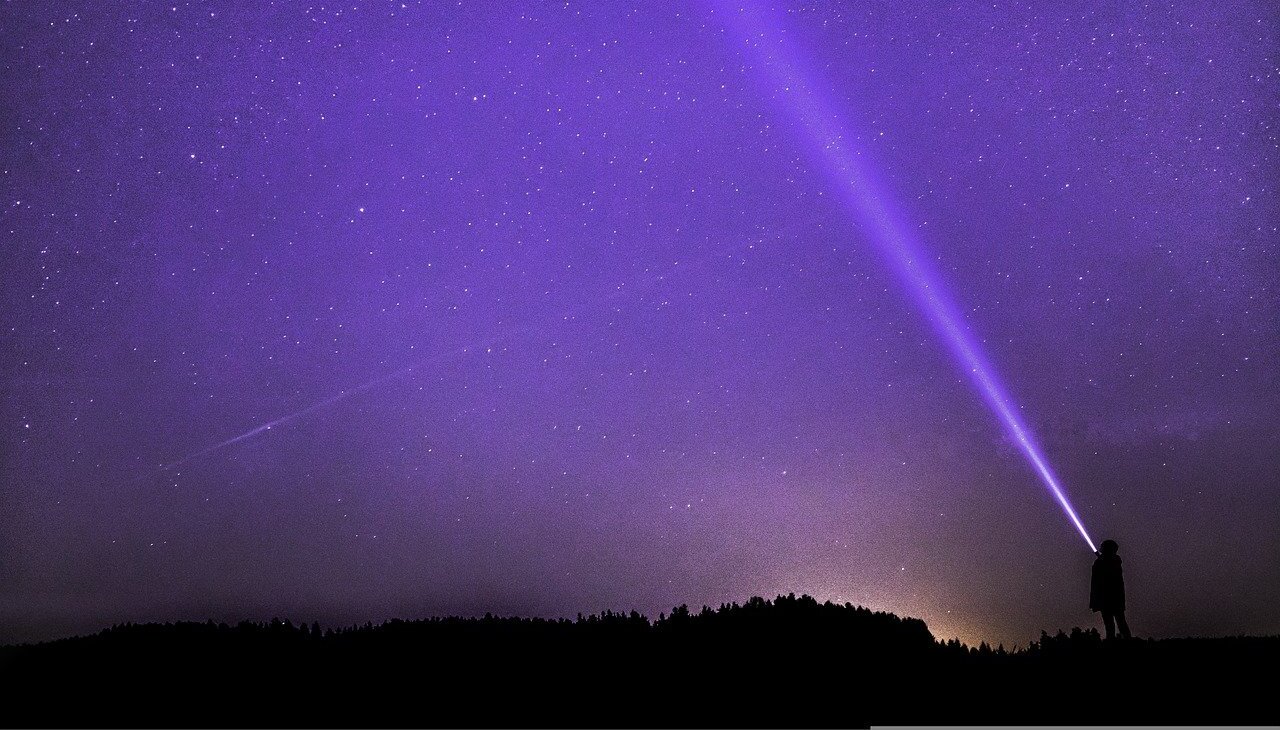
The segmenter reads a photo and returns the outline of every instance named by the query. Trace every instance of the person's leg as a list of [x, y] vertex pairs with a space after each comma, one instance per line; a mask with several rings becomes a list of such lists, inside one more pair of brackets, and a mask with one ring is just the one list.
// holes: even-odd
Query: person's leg
[[1131, 638], [1130, 632], [1123, 610], [1115, 614], [1115, 620], [1118, 625], [1120, 636], [1126, 639]]
[[1102, 614], [1105, 630], [1105, 638], [1109, 640], [1114, 638], [1115, 632], [1115, 622], [1112, 614], [1103, 610]]

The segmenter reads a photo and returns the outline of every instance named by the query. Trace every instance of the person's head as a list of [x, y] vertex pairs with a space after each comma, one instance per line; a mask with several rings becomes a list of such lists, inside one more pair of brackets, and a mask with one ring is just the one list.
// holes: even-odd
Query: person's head
[[1100, 553], [1102, 556], [1109, 557], [1115, 556], [1118, 552], [1118, 542], [1108, 539], [1102, 542], [1100, 548]]

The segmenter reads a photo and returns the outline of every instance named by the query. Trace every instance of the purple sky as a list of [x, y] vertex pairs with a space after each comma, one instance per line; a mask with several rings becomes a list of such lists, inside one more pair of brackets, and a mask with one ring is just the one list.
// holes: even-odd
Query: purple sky
[[[440, 3], [143, 5], [9, 2], [0, 8], [0, 325], [0, 641], [54, 637], [130, 620], [271, 618], [341, 622], [480, 611], [561, 616], [618, 607], [649, 612], [793, 591], [924, 617], [937, 636], [1024, 644], [1044, 629], [1092, 624], [1086, 585], [1092, 556], [837, 190], [778, 77], [721, 5]], [[1280, 632], [1280, 278], [1277, 191], [1280, 16], [1267, 4], [1030, 3], [774, 6], [775, 30], [804, 61], [806, 83], [848, 133], [881, 198], [927, 255], [1045, 451], [1093, 537], [1120, 541], [1135, 633], [1157, 635]]]

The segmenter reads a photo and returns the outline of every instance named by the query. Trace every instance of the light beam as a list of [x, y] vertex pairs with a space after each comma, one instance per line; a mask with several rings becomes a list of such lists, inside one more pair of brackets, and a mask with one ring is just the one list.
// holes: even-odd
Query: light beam
[[942, 280], [921, 254], [920, 244], [885, 202], [887, 196], [868, 168], [867, 157], [840, 122], [840, 116], [815, 88], [817, 76], [804, 68], [803, 58], [771, 15], [759, 9], [717, 5], [717, 9], [725, 16], [737, 47], [744, 49], [748, 60], [754, 59], [773, 83], [781, 111], [802, 129], [814, 161], [823, 167], [841, 201], [867, 232], [867, 237], [898, 276], [976, 388], [1093, 552], [1097, 550], [1031, 431], [977, 341], [968, 330], [960, 311], [941, 286]]

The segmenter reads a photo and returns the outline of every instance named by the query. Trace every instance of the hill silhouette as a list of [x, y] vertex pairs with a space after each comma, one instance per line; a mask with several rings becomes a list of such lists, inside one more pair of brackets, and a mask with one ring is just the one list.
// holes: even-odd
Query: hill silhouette
[[1248, 724], [1277, 722], [1280, 716], [1264, 687], [1280, 654], [1280, 637], [1103, 642], [1094, 630], [1046, 635], [1017, 652], [936, 641], [922, 620], [790, 595], [692, 611], [683, 605], [653, 621], [635, 612], [602, 614], [563, 620], [494, 617], [444, 618], [333, 628], [279, 621], [237, 624], [191, 623], [120, 625], [91, 636], [0, 649], [6, 725], [55, 726], [856, 726], [923, 723], [1074, 724]]

